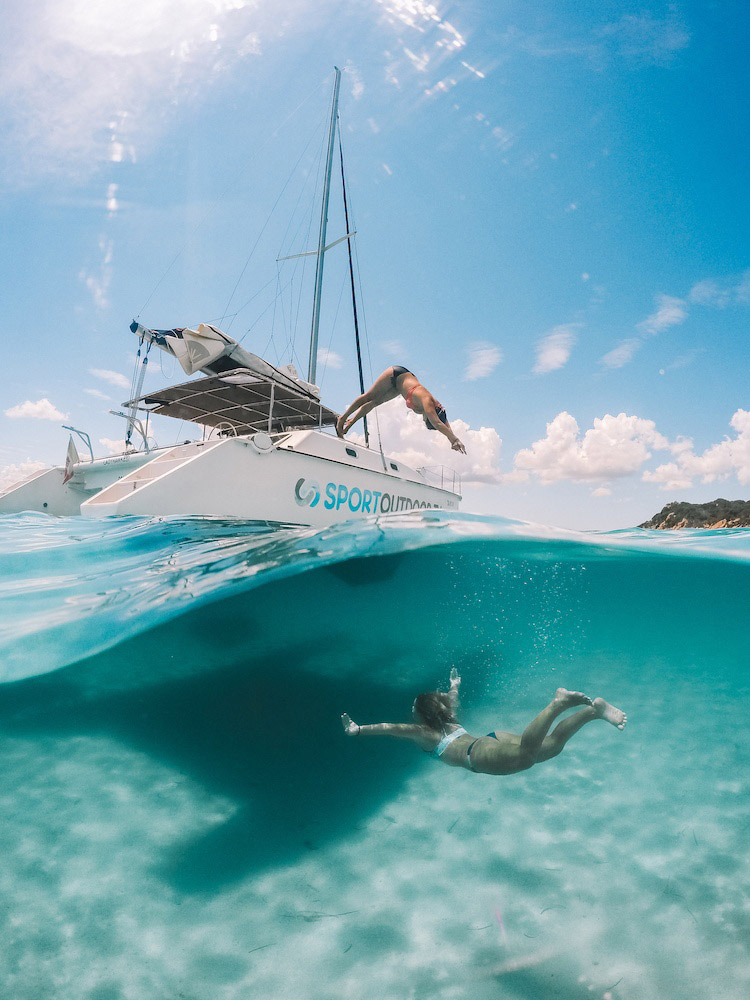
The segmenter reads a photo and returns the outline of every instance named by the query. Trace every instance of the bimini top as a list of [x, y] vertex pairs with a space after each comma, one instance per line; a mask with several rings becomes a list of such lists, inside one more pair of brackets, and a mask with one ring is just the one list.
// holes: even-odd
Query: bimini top
[[312, 394], [288, 384], [281, 384], [272, 378], [242, 369], [236, 369], [222, 374], [197, 379], [150, 393], [123, 405], [151, 413], [188, 421], [214, 428], [225, 428], [228, 433], [245, 434], [262, 431], [270, 433], [296, 429], [311, 429], [335, 424], [338, 414], [326, 407]]

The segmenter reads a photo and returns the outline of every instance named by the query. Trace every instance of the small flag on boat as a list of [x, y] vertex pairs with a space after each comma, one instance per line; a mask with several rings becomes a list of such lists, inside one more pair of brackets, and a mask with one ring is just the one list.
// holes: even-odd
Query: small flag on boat
[[64, 470], [63, 484], [67, 483], [72, 478], [74, 471], [74, 467], [80, 460], [80, 458], [71, 435], [70, 434]]

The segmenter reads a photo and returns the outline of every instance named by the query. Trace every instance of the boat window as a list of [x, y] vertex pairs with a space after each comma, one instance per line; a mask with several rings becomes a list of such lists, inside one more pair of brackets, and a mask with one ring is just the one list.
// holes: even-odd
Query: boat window
[[350, 456], [354, 458], [358, 457], [357, 456], [357, 452], [352, 448], [348, 447], [346, 449], [346, 453]]
[[395, 470], [393, 471], [398, 471], [398, 465], [392, 462], [390, 464], [391, 469]]

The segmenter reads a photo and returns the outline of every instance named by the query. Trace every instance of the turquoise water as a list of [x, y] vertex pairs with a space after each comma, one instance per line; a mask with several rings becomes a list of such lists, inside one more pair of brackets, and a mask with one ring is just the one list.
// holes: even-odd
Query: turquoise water
[[[500, 519], [431, 512], [327, 528], [272, 531], [236, 522], [130, 519], [100, 523], [30, 514], [0, 517], [0, 731], [2, 822], [0, 829], [0, 996], [24, 1000], [237, 1000], [254, 997], [375, 1000], [578, 1000], [744, 1000], [750, 993], [749, 677], [750, 531], [572, 533]], [[405, 742], [346, 739], [338, 719], [345, 710], [358, 722], [407, 721], [415, 692], [446, 685], [452, 664], [462, 672], [462, 723], [477, 735], [495, 727], [520, 731], [560, 685], [603, 696], [629, 713], [625, 731], [595, 721], [577, 734], [558, 758], [503, 779], [445, 767]]]

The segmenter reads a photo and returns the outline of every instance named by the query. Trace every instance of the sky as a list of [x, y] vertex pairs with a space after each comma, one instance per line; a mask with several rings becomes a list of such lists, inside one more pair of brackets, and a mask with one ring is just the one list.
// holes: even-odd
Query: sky
[[[0, 280], [4, 357], [0, 383], [0, 486], [44, 464], [63, 464], [69, 424], [88, 432], [98, 455], [122, 448], [124, 421], [108, 413], [130, 398], [138, 342], [127, 328], [133, 318], [156, 329], [212, 322], [273, 363], [294, 363], [305, 377], [311, 308], [309, 260], [276, 261], [315, 246], [321, 159], [335, 64], [343, 68], [340, 112], [368, 381], [393, 363], [409, 367], [444, 405], [468, 452], [463, 459], [396, 401], [378, 411], [384, 449], [408, 464], [454, 466], [463, 477], [464, 509], [573, 528], [625, 528], [644, 521], [670, 501], [750, 496], [750, 326], [748, 10], [744, 3], [475, 0], [128, 0], [38, 0], [8, 7], [0, 49]], [[328, 253], [317, 377], [325, 403], [340, 411], [359, 393], [343, 242]], [[145, 389], [186, 379], [172, 359], [150, 354]], [[164, 419], [150, 428], [160, 446], [195, 436], [194, 428]], [[345, 234], [337, 190], [333, 190], [328, 242]]]

